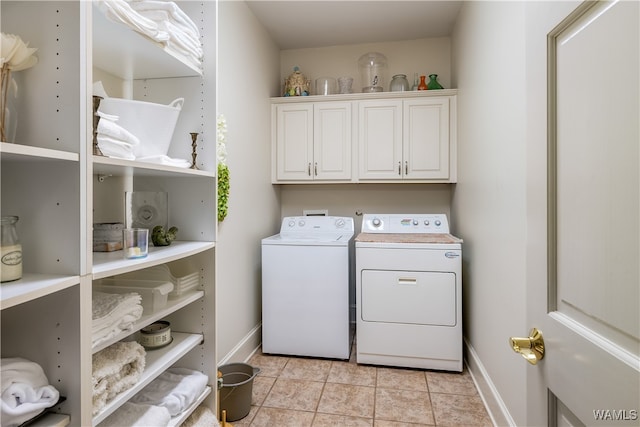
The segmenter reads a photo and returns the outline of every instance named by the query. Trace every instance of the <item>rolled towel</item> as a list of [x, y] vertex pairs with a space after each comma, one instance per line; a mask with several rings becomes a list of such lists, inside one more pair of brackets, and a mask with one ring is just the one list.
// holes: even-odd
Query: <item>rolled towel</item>
[[98, 352], [93, 355], [93, 371], [92, 375], [93, 397], [93, 416], [101, 411], [107, 403], [120, 393], [129, 389], [137, 383], [145, 367], [145, 359], [146, 353], [143, 347], [135, 341], [118, 342]]
[[208, 376], [198, 371], [182, 368], [170, 368], [155, 379], [133, 397], [130, 402], [166, 407], [172, 416], [178, 415], [188, 408], [206, 388], [208, 381]]
[[169, 425], [171, 420], [171, 416], [166, 408], [157, 406], [136, 404], [137, 403], [126, 402], [119, 409], [107, 417], [104, 421], [100, 423], [100, 427], [121, 427], [125, 426], [136, 427], [161, 427]]
[[157, 23], [144, 17], [131, 8], [129, 4], [123, 0], [102, 0], [97, 3], [99, 9], [109, 20], [123, 24], [156, 42], [163, 42], [168, 40], [169, 36], [167, 32], [159, 29]]
[[55, 405], [59, 398], [59, 393], [49, 382], [41, 366], [34, 362], [21, 358], [1, 358], [0, 363], [0, 383], [1, 397], [0, 401], [1, 425], [7, 427], [17, 426], [36, 416], [49, 407]]
[[140, 142], [139, 138], [124, 128], [113, 121], [105, 117], [101, 117], [99, 121], [98, 120], [97, 132], [99, 135], [103, 135], [132, 145], [138, 145]]
[[135, 160], [135, 156], [133, 153], [133, 145], [115, 139], [104, 135], [98, 134], [97, 137], [97, 144], [103, 154], [108, 157], [117, 158], [128, 160]]

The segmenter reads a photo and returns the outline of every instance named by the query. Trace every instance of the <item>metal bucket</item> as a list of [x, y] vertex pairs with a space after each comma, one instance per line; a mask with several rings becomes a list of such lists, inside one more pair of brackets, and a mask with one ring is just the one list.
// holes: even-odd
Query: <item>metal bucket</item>
[[252, 397], [252, 387], [255, 376], [260, 372], [260, 368], [256, 368], [244, 363], [233, 363], [220, 366], [219, 369], [222, 375], [222, 386], [220, 390], [220, 410], [226, 410], [227, 417], [227, 421], [237, 421], [247, 416], [250, 412]]

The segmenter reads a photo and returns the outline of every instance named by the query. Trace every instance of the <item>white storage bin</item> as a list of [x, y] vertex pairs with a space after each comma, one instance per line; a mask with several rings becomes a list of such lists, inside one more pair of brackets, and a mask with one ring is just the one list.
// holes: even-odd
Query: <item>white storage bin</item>
[[183, 296], [190, 291], [198, 287], [200, 283], [199, 273], [197, 271], [186, 274], [179, 277], [174, 276], [174, 275], [168, 266], [163, 264], [149, 268], [115, 276], [115, 278], [129, 279], [150, 280], [171, 281], [174, 285], [174, 289], [169, 294], [169, 299], [175, 299]]
[[98, 291], [108, 293], [124, 293], [135, 292], [141, 295], [142, 299], [143, 314], [150, 314], [166, 306], [169, 293], [173, 291], [174, 285], [170, 281], [150, 280], [140, 280], [113, 278], [115, 279], [103, 279], [96, 284], [95, 289]]
[[178, 118], [184, 102], [184, 98], [179, 98], [166, 105], [142, 101], [108, 97], [101, 100], [99, 106], [98, 111], [111, 115], [115, 115], [119, 117], [116, 123], [137, 137], [141, 142], [133, 147], [133, 153], [136, 158], [167, 155]]

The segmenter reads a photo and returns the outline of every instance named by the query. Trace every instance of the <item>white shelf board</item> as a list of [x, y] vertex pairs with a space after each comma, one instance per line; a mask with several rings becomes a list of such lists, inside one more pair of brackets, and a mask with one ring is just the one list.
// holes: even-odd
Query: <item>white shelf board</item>
[[149, 314], [142, 316], [138, 321], [133, 324], [132, 329], [123, 331], [119, 334], [95, 347], [92, 351], [94, 354], [114, 343], [119, 341], [136, 332], [148, 325], [167, 316], [176, 311], [196, 301], [204, 296], [204, 291], [194, 291], [179, 299], [169, 299], [166, 306], [161, 309]]
[[181, 425], [191, 414], [204, 400], [211, 392], [212, 388], [208, 385], [203, 392], [190, 407], [181, 413], [172, 418], [167, 427], [176, 427]]
[[179, 176], [189, 177], [195, 176], [214, 178], [216, 173], [210, 171], [169, 166], [152, 163], [135, 161], [93, 155], [93, 170], [94, 174], [121, 176]]
[[324, 101], [330, 102], [341, 101], [375, 100], [377, 99], [404, 99], [414, 97], [422, 98], [427, 97], [450, 96], [457, 94], [457, 89], [440, 89], [436, 90], [416, 91], [403, 91], [368, 93], [357, 93], [343, 94], [323, 95], [276, 97], [270, 97], [272, 104], [287, 103], [315, 102]]
[[23, 273], [23, 277], [17, 281], [5, 282], [0, 285], [0, 309], [6, 309], [59, 291], [79, 284], [80, 280], [80, 276], [68, 276], [32, 273]]
[[95, 6], [92, 11], [93, 19], [93, 65], [125, 80], [140, 79], [202, 76], [202, 71], [192, 64], [183, 56], [167, 48], [163, 44], [156, 42], [121, 23], [112, 22]]
[[132, 259], [125, 259], [123, 256], [123, 251], [105, 252], [93, 252], [93, 267], [92, 271], [94, 280], [145, 268], [177, 260], [200, 253], [215, 247], [215, 242], [189, 241], [173, 241], [170, 246], [160, 247], [159, 248], [150, 246], [148, 256], [144, 258]]
[[50, 414], [44, 415], [28, 425], [28, 427], [64, 427], [70, 424], [70, 416], [65, 414], [48, 413]]
[[36, 161], [55, 160], [79, 162], [79, 154], [75, 153], [38, 147], [4, 142], [0, 142], [0, 152], [3, 162], [4, 160], [17, 161]]
[[126, 402], [138, 392], [182, 357], [202, 342], [203, 338], [202, 334], [191, 334], [175, 332], [172, 331], [173, 342], [168, 346], [158, 349], [147, 351], [145, 369], [136, 385], [118, 395], [106, 405], [104, 409], [93, 418], [93, 425], [97, 425]]

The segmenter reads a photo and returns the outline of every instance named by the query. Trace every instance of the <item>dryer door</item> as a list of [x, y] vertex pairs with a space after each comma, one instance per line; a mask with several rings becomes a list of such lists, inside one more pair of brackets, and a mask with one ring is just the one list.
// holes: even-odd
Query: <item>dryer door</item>
[[361, 270], [361, 312], [362, 320], [366, 322], [375, 322], [446, 326], [456, 326], [456, 275], [451, 272], [388, 271], [380, 270]]

